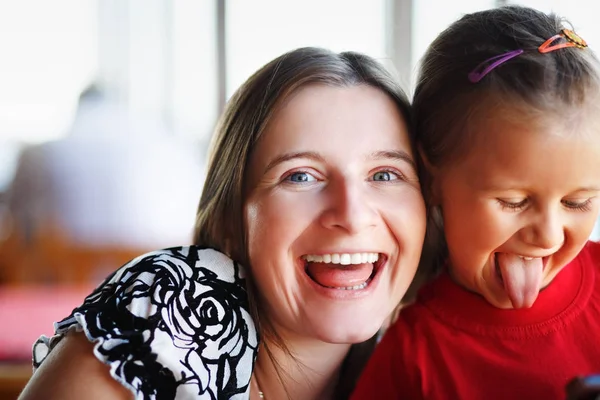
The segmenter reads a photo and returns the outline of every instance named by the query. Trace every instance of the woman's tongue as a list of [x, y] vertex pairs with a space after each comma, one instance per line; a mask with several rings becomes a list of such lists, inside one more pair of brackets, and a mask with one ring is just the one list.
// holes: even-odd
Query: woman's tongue
[[504, 284], [505, 290], [514, 308], [528, 308], [532, 306], [538, 296], [542, 283], [543, 263], [541, 258], [535, 258], [531, 260], [526, 260], [514, 254], [498, 253], [496, 260]]
[[348, 288], [362, 284], [368, 280], [373, 271], [373, 264], [369, 263], [361, 264], [342, 265], [340, 264], [320, 263], [310, 262], [307, 267], [308, 273], [311, 278], [318, 283], [323, 286], [334, 288]]

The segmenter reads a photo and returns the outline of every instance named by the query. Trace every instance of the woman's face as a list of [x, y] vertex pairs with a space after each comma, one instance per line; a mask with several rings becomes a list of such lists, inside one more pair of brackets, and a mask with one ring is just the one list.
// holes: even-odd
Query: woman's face
[[425, 210], [406, 127], [402, 116], [391, 99], [381, 91], [369, 86], [338, 87], [311, 85], [299, 90], [277, 111], [252, 155], [247, 176], [249, 189], [244, 209], [250, 262], [263, 311], [281, 335], [309, 337], [332, 343], [351, 343], [365, 340], [373, 335], [400, 300], [414, 276], [420, 255], [425, 231]]

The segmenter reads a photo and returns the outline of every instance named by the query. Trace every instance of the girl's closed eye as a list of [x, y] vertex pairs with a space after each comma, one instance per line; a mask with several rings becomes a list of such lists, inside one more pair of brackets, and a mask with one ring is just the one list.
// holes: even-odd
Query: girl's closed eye
[[520, 199], [504, 199], [498, 198], [497, 201], [500, 205], [503, 210], [514, 211], [519, 211], [523, 209], [527, 206], [528, 202], [528, 198]]
[[588, 198], [584, 200], [571, 199], [571, 200], [568, 199], [562, 200], [562, 203], [566, 208], [577, 211], [584, 211], [582, 212], [590, 211], [592, 207], [591, 206], [592, 198]]

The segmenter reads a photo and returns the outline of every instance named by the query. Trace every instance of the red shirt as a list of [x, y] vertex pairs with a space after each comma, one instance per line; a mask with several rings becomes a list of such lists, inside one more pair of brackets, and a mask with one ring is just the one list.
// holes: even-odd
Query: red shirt
[[531, 309], [504, 310], [493, 307], [479, 295], [466, 291], [444, 275], [422, 289], [416, 302], [402, 311], [397, 322], [387, 332], [368, 363], [351, 399], [487, 399], [566, 399], [564, 386], [573, 376], [600, 372], [600, 290], [593, 290], [600, 287], [600, 244], [589, 241], [576, 258], [562, 270], [548, 287], [541, 292]]

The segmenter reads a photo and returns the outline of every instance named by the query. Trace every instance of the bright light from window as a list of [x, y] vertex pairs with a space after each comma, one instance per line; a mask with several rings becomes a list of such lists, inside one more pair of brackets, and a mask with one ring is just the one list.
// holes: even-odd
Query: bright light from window
[[253, 72], [272, 59], [287, 51], [304, 46], [319, 46], [335, 51], [353, 50], [363, 52], [378, 58], [386, 58], [385, 22], [386, 0], [306, 0], [293, 2], [276, 0], [253, 0], [245, 1], [228, 2], [226, 27], [227, 53], [227, 95], [230, 96]]
[[571, 22], [575, 31], [582, 36], [597, 54], [600, 50], [594, 47], [594, 43], [600, 45], [600, 29], [598, 29], [597, 19], [598, 13], [596, 12], [599, 8], [596, 2], [591, 2], [587, 0], [572, 0], [568, 1], [560, 0], [525, 0], [521, 1], [512, 1], [509, 3], [531, 7], [546, 12], [555, 12], [560, 16], [565, 18]]
[[29, 142], [37, 142], [63, 136], [69, 127], [79, 93], [94, 76], [96, 65], [96, 47], [95, 0], [20, 0], [0, 2], [0, 50], [2, 54], [2, 66], [0, 76], [0, 138]]

